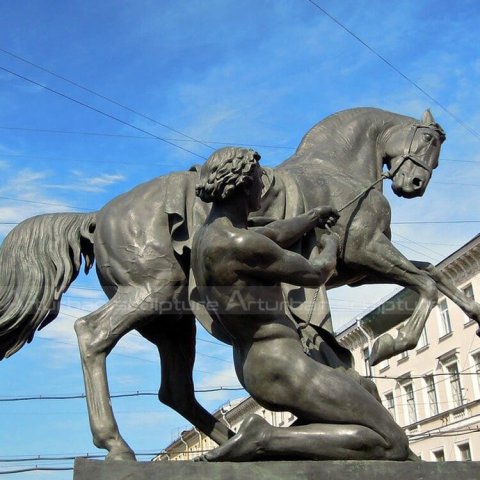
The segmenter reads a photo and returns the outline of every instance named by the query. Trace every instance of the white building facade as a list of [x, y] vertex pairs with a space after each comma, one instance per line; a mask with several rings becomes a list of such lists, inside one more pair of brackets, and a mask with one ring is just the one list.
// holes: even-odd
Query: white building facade
[[[230, 429], [236, 432], [245, 418], [251, 414], [256, 414], [261, 416], [273, 426], [284, 427], [291, 425], [295, 420], [295, 416], [288, 412], [273, 412], [262, 407], [251, 397], [247, 397], [229, 402], [212, 414], [218, 419], [221, 419]], [[195, 429], [191, 429], [181, 433], [180, 437], [173, 442], [166, 448], [164, 452], [155, 457], [152, 461], [173, 461], [192, 460], [202, 454], [218, 446], [218, 444], [202, 433]]]
[[[450, 299], [440, 295], [438, 304], [430, 314], [420, 340], [416, 348], [385, 361], [373, 368], [368, 363], [369, 353], [374, 337], [383, 331], [381, 323], [391, 324], [407, 317], [416, 301], [416, 296], [405, 290], [402, 291], [339, 333], [336, 338], [354, 354], [356, 368], [363, 375], [372, 376], [378, 388], [383, 404], [407, 433], [412, 450], [424, 460], [431, 461], [480, 460], [480, 340], [476, 334], [477, 324], [466, 316]], [[467, 295], [480, 301], [480, 235], [437, 265]], [[387, 330], [393, 337], [398, 325]]]

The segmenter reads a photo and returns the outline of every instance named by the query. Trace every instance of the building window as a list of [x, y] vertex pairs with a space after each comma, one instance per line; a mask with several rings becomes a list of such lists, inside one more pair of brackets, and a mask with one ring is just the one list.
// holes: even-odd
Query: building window
[[407, 359], [409, 355], [408, 352], [408, 350], [401, 352], [398, 356], [398, 361], [400, 361], [404, 359]]
[[446, 366], [447, 371], [449, 374], [450, 389], [453, 403], [454, 407], [462, 406], [463, 400], [462, 390], [459, 372], [457, 363], [453, 363]]
[[395, 406], [394, 397], [392, 392], [385, 394], [385, 397], [386, 407], [389, 412], [394, 419], [395, 419]]
[[438, 305], [439, 310], [440, 314], [440, 338], [452, 332], [451, 323], [449, 314], [447, 302], [446, 300], [442, 300]]
[[433, 375], [429, 375], [425, 377], [426, 389], [428, 400], [429, 407], [430, 411], [430, 415], [435, 415], [439, 413], [438, 407], [438, 403], [436, 391], [435, 382]]
[[476, 374], [476, 378], [478, 387], [480, 388], [480, 352], [478, 352], [473, 355], [472, 356], [474, 364], [474, 370]]
[[388, 367], [389, 369], [389, 360], [387, 359], [385, 359], [378, 364], [378, 368], [380, 372], [386, 370]]
[[417, 345], [417, 348], [420, 349], [427, 346], [428, 344], [428, 339], [427, 334], [425, 326], [423, 329]]
[[433, 454], [434, 460], [437, 462], [445, 462], [445, 457], [444, 450], [442, 449], [440, 449], [433, 452]]
[[417, 422], [417, 418], [415, 400], [413, 388], [413, 384], [405, 384], [404, 387], [406, 399], [407, 409], [407, 411], [409, 423], [413, 423]]
[[457, 445], [457, 446], [459, 453], [460, 461], [470, 461], [472, 460], [470, 446], [468, 442], [463, 444]]
[[365, 372], [365, 376], [372, 376], [372, 369], [369, 360], [370, 353], [369, 352], [369, 348], [367, 347], [363, 349], [363, 355]]

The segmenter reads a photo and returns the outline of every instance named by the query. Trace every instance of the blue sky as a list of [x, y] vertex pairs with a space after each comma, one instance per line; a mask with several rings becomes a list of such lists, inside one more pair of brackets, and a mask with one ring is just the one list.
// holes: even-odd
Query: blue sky
[[[265, 165], [276, 165], [289, 156], [307, 130], [335, 110], [370, 105], [419, 118], [428, 107], [447, 132], [439, 167], [423, 199], [396, 199], [387, 184], [384, 189], [393, 207], [393, 242], [409, 257], [437, 262], [477, 234], [479, 223], [450, 223], [480, 221], [478, 206], [480, 187], [479, 36], [480, 9], [476, 0], [400, 2], [318, 0], [318, 4], [453, 114], [448, 113], [307, 0], [237, 1], [224, 0], [190, 1], [17, 1], [0, 5], [0, 67], [28, 78], [204, 157], [212, 150], [181, 135], [179, 131], [216, 147], [222, 144], [246, 144], [260, 151]], [[0, 240], [19, 220], [45, 212], [97, 210], [113, 197], [155, 176], [186, 168], [202, 159], [0, 69]], [[70, 290], [59, 318], [18, 353], [1, 364], [0, 396], [81, 394], [83, 386], [73, 330], [73, 320], [104, 302], [93, 274], [79, 279]], [[72, 455], [98, 452], [91, 443], [84, 400], [44, 401], [1, 403], [0, 460], [21, 455]], [[150, 396], [113, 400], [122, 433], [137, 452], [161, 451], [187, 423]], [[157, 390], [160, 373], [155, 349], [131, 334], [114, 351], [109, 361], [112, 393]], [[239, 385], [232, 370], [230, 351], [199, 331], [195, 381], [198, 388]], [[330, 294], [335, 325], [339, 327], [393, 289], [392, 285], [365, 289], [338, 289]], [[173, 128], [177, 133], [4, 53], [8, 51]], [[242, 392], [216, 392], [198, 395], [202, 403], [212, 410]], [[19, 474], [12, 478], [71, 478], [71, 472]], [[17, 464], [0, 463], [0, 471], [17, 468]]]

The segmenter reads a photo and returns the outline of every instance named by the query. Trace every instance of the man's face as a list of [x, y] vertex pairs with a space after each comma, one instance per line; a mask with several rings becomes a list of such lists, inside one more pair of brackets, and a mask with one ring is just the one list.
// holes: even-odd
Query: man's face
[[248, 188], [247, 193], [249, 201], [249, 210], [253, 212], [259, 210], [261, 205], [261, 198], [263, 187], [262, 175], [263, 171], [259, 164], [255, 162], [252, 172], [252, 182]]

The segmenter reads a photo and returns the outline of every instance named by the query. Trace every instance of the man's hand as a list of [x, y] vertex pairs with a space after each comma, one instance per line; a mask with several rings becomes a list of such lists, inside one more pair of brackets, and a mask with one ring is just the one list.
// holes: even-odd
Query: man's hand
[[328, 250], [338, 252], [339, 240], [337, 235], [333, 233], [328, 233], [323, 235], [322, 235], [319, 240], [319, 247], [321, 247], [321, 250]]
[[317, 226], [322, 228], [329, 227], [333, 227], [338, 220], [340, 216], [337, 210], [331, 207], [327, 206], [321, 206], [315, 208], [311, 211], [313, 215], [317, 218]]

